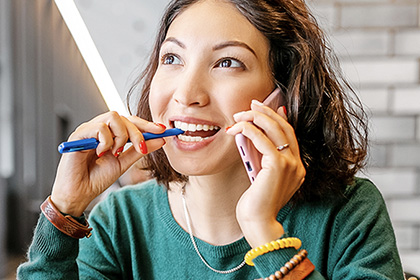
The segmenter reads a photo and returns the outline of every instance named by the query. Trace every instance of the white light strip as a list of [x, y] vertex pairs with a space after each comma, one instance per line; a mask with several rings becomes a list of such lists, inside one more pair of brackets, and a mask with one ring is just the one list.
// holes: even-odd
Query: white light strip
[[111, 111], [117, 111], [120, 115], [129, 116], [128, 112], [108, 72], [104, 63], [82, 18], [73, 0], [55, 0], [55, 2], [82, 55], [101, 93], [106, 104]]
[[15, 127], [13, 127], [14, 122], [13, 93], [13, 77], [12, 71], [8, 71], [5, 69], [12, 69], [12, 47], [10, 43], [12, 39], [11, 37], [12, 31], [11, 21], [12, 17], [12, 2], [8, 1], [0, 1], [0, 50], [1, 68], [6, 70], [1, 72], [0, 77], [0, 147], [2, 147], [0, 165], [0, 177], [7, 178], [11, 177], [15, 171], [15, 156], [14, 158], [15, 144], [14, 133]]

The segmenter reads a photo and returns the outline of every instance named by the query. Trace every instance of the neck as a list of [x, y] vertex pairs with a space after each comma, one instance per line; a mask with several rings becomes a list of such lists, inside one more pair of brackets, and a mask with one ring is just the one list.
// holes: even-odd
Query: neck
[[[238, 201], [243, 193], [250, 185], [248, 178], [242, 166], [241, 167], [218, 174], [203, 176], [191, 176], [185, 187], [185, 198], [194, 236], [214, 245], [223, 245], [231, 243], [239, 239], [243, 236], [236, 218], [236, 206]], [[168, 193], [172, 211], [175, 218], [184, 230], [188, 231], [184, 210], [181, 197], [181, 185], [171, 186], [171, 191]]]

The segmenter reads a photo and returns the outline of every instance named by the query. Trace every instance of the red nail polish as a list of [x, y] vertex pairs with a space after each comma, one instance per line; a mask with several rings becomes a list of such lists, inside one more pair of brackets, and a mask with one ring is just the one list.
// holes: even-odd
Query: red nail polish
[[122, 152], [124, 148], [125, 147], [119, 147], [121, 148], [117, 149], [116, 153], [113, 155], [116, 157], [118, 157]]
[[147, 154], [148, 150], [147, 151], [147, 146], [144, 140], [142, 141], [141, 141], [139, 145], [141, 153], [143, 154]]
[[166, 129], [166, 126], [164, 124], [160, 123], [156, 123], [154, 124], [164, 129]]
[[287, 116], [287, 110], [285, 106], [283, 106], [283, 110], [285, 115]]
[[103, 152], [99, 154], [98, 157], [99, 158], [103, 156], [106, 152]]
[[225, 132], [226, 132], [231, 128], [232, 128], [233, 125], [229, 126], [225, 128]]

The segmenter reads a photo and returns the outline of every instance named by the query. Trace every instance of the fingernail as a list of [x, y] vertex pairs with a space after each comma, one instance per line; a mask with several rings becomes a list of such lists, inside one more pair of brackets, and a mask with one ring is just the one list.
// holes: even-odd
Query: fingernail
[[147, 154], [147, 146], [144, 140], [142, 141], [141, 141], [139, 145], [141, 153], [143, 154]]
[[156, 126], [157, 124], [157, 126], [162, 128], [165, 129], [166, 129], [166, 126], [164, 124], [160, 123], [155, 123]]
[[225, 132], [226, 132], [231, 128], [232, 128], [233, 125], [229, 126], [225, 128]]
[[114, 155], [115, 157], [119, 157], [122, 152], [124, 148], [125, 147], [119, 147], [121, 148], [117, 149], [116, 153]]
[[285, 106], [281, 106], [283, 107], [283, 111], [286, 116], [287, 116], [287, 110]]
[[99, 154], [98, 157], [99, 158], [103, 156], [106, 152], [103, 152]]
[[264, 104], [263, 103], [259, 101], [254, 99], [253, 101], [252, 99], [252, 103], [260, 106], [264, 106]]

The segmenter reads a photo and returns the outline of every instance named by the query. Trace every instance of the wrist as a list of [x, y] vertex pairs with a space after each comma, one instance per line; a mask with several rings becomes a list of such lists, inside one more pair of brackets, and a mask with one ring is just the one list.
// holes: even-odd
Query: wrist
[[263, 221], [245, 222], [240, 224], [243, 233], [247, 241], [250, 245], [253, 248], [257, 247], [277, 239], [284, 235], [285, 233], [283, 226], [276, 220], [270, 221]]
[[58, 210], [53, 202], [49, 196], [41, 205], [40, 207], [43, 214], [58, 230], [67, 235], [73, 238], [79, 238], [90, 237], [91, 235], [92, 228], [89, 227], [87, 220], [83, 224], [74, 218], [69, 215], [64, 215]]
[[54, 191], [51, 195], [51, 200], [54, 204], [57, 209], [62, 213], [73, 216], [74, 217], [79, 217], [83, 215], [83, 213], [89, 204], [90, 202], [86, 203], [86, 202], [79, 201], [74, 203], [72, 202], [68, 199], [60, 199], [60, 197], [56, 195], [54, 195]]

